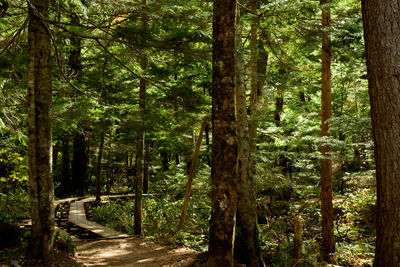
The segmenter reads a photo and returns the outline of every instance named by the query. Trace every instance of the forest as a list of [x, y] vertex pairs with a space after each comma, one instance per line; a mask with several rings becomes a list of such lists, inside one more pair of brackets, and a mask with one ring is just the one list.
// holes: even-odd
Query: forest
[[317, 266], [400, 266], [400, 104], [400, 0], [186, 0], [0, 0], [0, 266], [208, 266], [212, 267]]

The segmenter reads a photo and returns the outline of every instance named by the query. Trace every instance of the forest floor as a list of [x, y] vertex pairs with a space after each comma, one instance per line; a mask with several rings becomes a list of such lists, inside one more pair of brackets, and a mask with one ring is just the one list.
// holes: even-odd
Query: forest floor
[[[119, 267], [129, 266], [132, 267], [171, 267], [196, 266], [200, 253], [190, 249], [172, 245], [166, 242], [152, 241], [139, 237], [128, 237], [130, 238], [116, 239], [90, 240], [85, 240], [75, 241], [76, 249], [75, 255], [73, 256], [61, 250], [57, 250], [55, 257], [53, 266], [62, 267], [108, 266]], [[25, 255], [16, 255], [7, 259], [0, 259], [0, 267], [20, 266], [27, 267], [48, 267], [48, 264], [27, 262]]]
[[57, 260], [56, 265], [61, 266], [82, 266], [141, 266], [146, 267], [177, 266], [193, 266], [199, 253], [193, 250], [186, 248], [174, 246], [167, 243], [155, 242], [143, 238], [135, 237], [120, 239], [113, 239], [82, 241], [76, 242], [77, 250], [74, 257], [65, 255]]

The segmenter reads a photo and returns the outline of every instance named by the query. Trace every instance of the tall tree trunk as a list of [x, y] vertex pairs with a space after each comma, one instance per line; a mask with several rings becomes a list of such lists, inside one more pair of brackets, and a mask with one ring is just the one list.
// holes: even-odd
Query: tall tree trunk
[[376, 246], [374, 266], [400, 266], [400, 205], [400, 185], [399, 181], [400, 173], [399, 163], [400, 151], [399, 135], [400, 131], [400, 81], [399, 77], [400, 55], [400, 30], [399, 26], [400, 16], [400, 1], [380, 0], [363, 0], [362, 5], [367, 63], [373, 134], [375, 149], [375, 155], [377, 190], [377, 203]]
[[[322, 232], [322, 242], [321, 253], [324, 260], [331, 263], [331, 256], [335, 251], [334, 227], [332, 183], [332, 162], [330, 158], [330, 148], [326, 146], [321, 147], [321, 151], [323, 158], [321, 164], [321, 196]], [[332, 117], [331, 104], [331, 39], [328, 31], [331, 24], [330, 4], [330, 0], [321, 0], [322, 14], [322, 88], [321, 99], [322, 105], [321, 110], [322, 136], [330, 136], [329, 129], [329, 122], [326, 121]]]
[[236, 126], [238, 138], [238, 162], [237, 173], [239, 182], [238, 187], [238, 199], [236, 221], [234, 252], [234, 257], [236, 261], [247, 266], [252, 267], [265, 266], [261, 254], [261, 249], [259, 243], [259, 235], [256, 210], [256, 198], [252, 178], [250, 171], [250, 164], [249, 126], [247, 117], [246, 94], [244, 75], [242, 40], [242, 24], [240, 20], [240, 11], [238, 7], [237, 13], [236, 26], [236, 47], [237, 51], [235, 61], [236, 83], [235, 97], [236, 99]]
[[98, 156], [97, 160], [96, 173], [95, 177], [96, 181], [96, 201], [100, 201], [101, 191], [101, 179], [102, 161], [103, 151], [105, 135], [104, 131], [101, 132], [100, 140]]
[[281, 118], [281, 114], [283, 110], [283, 106], [284, 100], [282, 92], [281, 93], [279, 89], [277, 90], [279, 91], [275, 97], [275, 107], [274, 116], [275, 122], [277, 126], [280, 126]]
[[210, 152], [210, 142], [209, 131], [210, 131], [209, 127], [209, 123], [207, 122], [205, 126], [205, 138], [206, 142], [207, 156], [207, 164], [210, 168], [211, 166], [211, 158], [209, 154]]
[[235, 10], [236, 1], [232, 0], [216, 0], [214, 3], [213, 26], [213, 45], [212, 112], [212, 129], [213, 133], [212, 156], [212, 208], [210, 226], [208, 266], [212, 267], [217, 266], [233, 266], [233, 244], [236, 208], [237, 206], [237, 175], [236, 173], [238, 148], [237, 144], [236, 125], [234, 100], [235, 82]]
[[[140, 79], [139, 105], [140, 113], [140, 122], [136, 147], [137, 151], [136, 181], [135, 194], [135, 200], [134, 223], [134, 231], [135, 235], [142, 235], [142, 209], [143, 187], [143, 158], [144, 154], [145, 134], [145, 111], [146, 89], [146, 82], [144, 79]], [[141, 57], [141, 68], [144, 72], [147, 67], [147, 57], [144, 53]], [[142, 25], [143, 30], [146, 30], [147, 27], [145, 18], [143, 18]], [[145, 7], [146, 3], [146, 0], [142, 0], [142, 3]]]
[[160, 154], [162, 162], [162, 170], [164, 171], [168, 171], [169, 169], [169, 163], [168, 156], [168, 152], [164, 151], [161, 151]]
[[180, 230], [184, 229], [183, 228], [185, 219], [188, 207], [191, 191], [193, 180], [195, 176], [196, 172], [197, 163], [201, 145], [203, 137], [203, 134], [206, 122], [206, 118], [204, 118], [202, 122], [194, 154], [192, 160], [187, 183], [186, 190], [184, 198], [183, 206], [180, 218], [179, 229]]
[[[258, 122], [254, 117], [258, 115], [260, 111], [261, 101], [264, 94], [264, 90], [263, 89], [266, 77], [266, 72], [268, 61], [268, 52], [263, 48], [263, 44], [261, 40], [258, 40], [258, 18], [253, 18], [251, 26], [250, 40], [251, 56], [250, 64], [251, 80], [250, 105], [249, 109], [251, 118], [249, 122], [249, 130], [250, 146], [251, 152], [256, 151], [257, 137], [257, 132]], [[259, 6], [258, 0], [253, 0], [251, 8], [257, 11]]]
[[52, 157], [52, 161], [53, 177], [58, 175], [58, 153], [60, 149], [60, 142], [58, 141], [56, 141], [56, 143], [53, 147]]
[[[143, 193], [146, 194], [148, 193], [149, 189], [149, 176], [150, 158], [150, 144], [147, 142], [149, 141], [145, 141], [145, 153], [144, 157], [143, 176]], [[147, 140], [149, 139], [145, 139]]]
[[69, 140], [69, 136], [64, 136], [62, 140], [62, 146], [61, 150], [62, 154], [62, 160], [61, 181], [61, 191], [63, 196], [64, 196], [69, 193], [71, 188], [70, 186], [71, 182], [70, 171], [70, 155]]
[[[79, 83], [82, 81], [83, 72], [83, 68], [81, 58], [81, 48], [82, 46], [80, 37], [79, 37], [75, 35], [71, 35], [70, 38], [70, 52], [68, 62], [68, 64], [70, 68], [70, 76]], [[78, 27], [80, 26], [80, 21], [78, 16], [74, 14], [71, 17], [71, 25]], [[76, 99], [78, 91], [77, 93], [75, 90], [73, 95], [75, 99]]]
[[[106, 130], [103, 128], [106, 128], [105, 122], [104, 118], [101, 118], [100, 123], [100, 140], [98, 156], [96, 170], [95, 178], [96, 186], [96, 201], [100, 201], [101, 191], [101, 181], [102, 161], [103, 151], [105, 135], [106, 135]], [[105, 72], [107, 65], [108, 61], [106, 57], [103, 63], [102, 70], [101, 80], [102, 94], [102, 98], [101, 96], [102, 101], [106, 102], [106, 89]], [[127, 168], [129, 168], [129, 155], [128, 153], [127, 160]], [[104, 110], [103, 106], [101, 109]]]
[[73, 149], [72, 172], [72, 179], [73, 185], [75, 192], [82, 196], [85, 194], [84, 190], [88, 169], [87, 141], [84, 135], [80, 133], [81, 134], [75, 134], [73, 141]]
[[[76, 132], [73, 139], [73, 150], [72, 171], [72, 175], [73, 185], [75, 192], [82, 196], [84, 195], [86, 181], [85, 180], [88, 175], [87, 153], [87, 147], [88, 145], [84, 133], [80, 132]], [[71, 45], [69, 58], [70, 76], [79, 83], [82, 82], [83, 70], [81, 59], [81, 41], [80, 37], [71, 34], [70, 39], [70, 43]], [[75, 26], [80, 26], [79, 16], [75, 15], [72, 15], [71, 20], [71, 24]], [[74, 97], [76, 99], [78, 92], [74, 91]]]
[[47, 20], [49, 19], [48, 8], [49, 4], [49, 0], [31, 0], [28, 5], [29, 9], [28, 52], [27, 81], [29, 110], [28, 108], [28, 139], [29, 177], [31, 212], [32, 223], [30, 247], [30, 256], [35, 259], [47, 262], [52, 261], [54, 234], [54, 189], [52, 171], [52, 124], [51, 120], [52, 96], [51, 55], [51, 45]]

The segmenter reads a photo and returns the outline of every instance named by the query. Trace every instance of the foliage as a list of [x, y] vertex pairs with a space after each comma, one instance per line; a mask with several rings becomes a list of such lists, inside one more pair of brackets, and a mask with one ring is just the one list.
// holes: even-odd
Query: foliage
[[[177, 229], [180, 215], [182, 208], [186, 177], [183, 174], [183, 169], [175, 166], [174, 169], [166, 173], [159, 173], [160, 177], [164, 177], [165, 183], [157, 186], [152, 194], [146, 195], [143, 201], [143, 226], [144, 234], [147, 238], [167, 240], [174, 243], [180, 243], [192, 248], [204, 250], [207, 243], [208, 228], [207, 221], [209, 220], [210, 208], [210, 203], [204, 200], [204, 190], [207, 186], [207, 171], [202, 170], [197, 176], [194, 183], [184, 231], [178, 233]], [[133, 217], [134, 211], [134, 201], [121, 202], [113, 200], [110, 200], [105, 203], [92, 208], [92, 214], [95, 221], [102, 224], [120, 231], [132, 234], [134, 233]], [[181, 175], [173, 176], [171, 175], [174, 170]]]
[[76, 250], [76, 246], [73, 242], [71, 237], [68, 233], [61, 231], [56, 231], [54, 237], [54, 241], [56, 245], [55, 248], [59, 249], [57, 250], [62, 250], [68, 253], [69, 254], [74, 255]]

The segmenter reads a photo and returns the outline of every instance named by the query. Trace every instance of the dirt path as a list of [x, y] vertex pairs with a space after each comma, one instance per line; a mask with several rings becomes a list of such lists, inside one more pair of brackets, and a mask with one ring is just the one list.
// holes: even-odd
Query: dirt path
[[87, 266], [126, 266], [151, 267], [174, 266], [191, 266], [194, 262], [198, 252], [185, 248], [172, 247], [171, 245], [163, 244], [159, 242], [153, 242], [143, 238], [133, 237], [122, 239], [112, 239], [92, 241], [83, 241], [78, 243], [77, 246], [76, 261]]
[[[68, 221], [73, 224], [90, 231], [94, 232], [106, 239], [99, 240], [97, 239], [78, 239], [74, 242], [77, 246], [76, 256], [73, 258], [61, 253], [57, 260], [58, 266], [104, 266], [121, 267], [126, 266], [151, 267], [174, 266], [192, 266], [198, 253], [198, 252], [186, 248], [173, 246], [165, 243], [151, 241], [144, 238], [134, 237], [128, 237], [111, 229], [87, 220], [84, 207], [84, 203], [95, 199], [93, 197], [74, 201], [70, 206]], [[113, 197], [126, 197], [126, 194], [121, 196], [110, 196]], [[118, 238], [108, 238], [110, 237], [120, 237]], [[59, 203], [64, 202], [61, 199]], [[71, 202], [68, 198], [66, 201]]]

